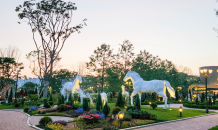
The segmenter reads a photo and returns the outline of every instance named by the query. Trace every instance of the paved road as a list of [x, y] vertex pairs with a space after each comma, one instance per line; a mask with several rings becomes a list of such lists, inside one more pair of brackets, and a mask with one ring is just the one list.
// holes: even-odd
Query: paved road
[[162, 124], [146, 127], [140, 128], [136, 130], [208, 130], [208, 129], [217, 125], [218, 125], [218, 114], [214, 114], [216, 115], [211, 115], [207, 116], [199, 117], [186, 120], [185, 120], [174, 122]]
[[27, 122], [28, 116], [23, 113], [16, 111], [8, 111], [0, 110], [0, 130], [35, 130], [29, 126], [28, 126]]

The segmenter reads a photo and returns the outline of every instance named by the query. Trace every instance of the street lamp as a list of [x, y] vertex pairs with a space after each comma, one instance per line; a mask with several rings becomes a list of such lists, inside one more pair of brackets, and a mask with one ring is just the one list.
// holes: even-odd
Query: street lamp
[[203, 76], [204, 78], [205, 76], [205, 80], [206, 94], [206, 110], [205, 110], [207, 114], [209, 111], [207, 107], [207, 103], [208, 105], [207, 100], [207, 78], [211, 76], [213, 70], [209, 69], [210, 70], [205, 69], [201, 69], [200, 72]]
[[123, 117], [124, 119], [124, 112], [120, 111], [118, 114], [118, 116], [120, 120], [120, 126], [121, 128]]
[[180, 117], [182, 117], [182, 113], [183, 109], [180, 105], [179, 111], [180, 113]]

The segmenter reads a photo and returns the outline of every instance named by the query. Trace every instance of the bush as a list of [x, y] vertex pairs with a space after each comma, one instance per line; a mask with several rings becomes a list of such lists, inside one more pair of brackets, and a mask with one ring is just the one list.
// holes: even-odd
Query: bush
[[116, 106], [123, 107], [124, 105], [124, 101], [123, 100], [121, 90], [118, 94], [116, 105]]
[[21, 105], [24, 106], [24, 103], [25, 99], [21, 99]]
[[131, 121], [132, 120], [132, 116], [130, 114], [126, 113], [125, 112], [123, 120], [126, 121]]
[[112, 114], [116, 115], [117, 113], [121, 111], [120, 107], [116, 106], [112, 111]]
[[67, 125], [67, 122], [63, 120], [56, 120], [58, 121], [54, 121], [53, 124], [58, 123], [65, 126]]
[[58, 111], [61, 112], [66, 111], [67, 108], [66, 107], [64, 104], [62, 104], [58, 106]]
[[100, 115], [96, 114], [89, 114], [91, 115], [86, 115], [82, 117], [86, 124], [98, 123], [100, 119]]
[[37, 103], [36, 106], [40, 106], [40, 103]]
[[38, 95], [36, 94], [30, 94], [29, 96], [30, 100], [37, 101], [38, 99]]
[[130, 110], [134, 110], [136, 108], [133, 106], [129, 105], [128, 107], [127, 105], [127, 110], [126, 111]]
[[42, 118], [41, 118], [39, 122], [39, 124], [45, 126], [50, 122], [52, 122], [52, 119], [50, 117], [46, 116]]
[[83, 110], [85, 111], [89, 111], [90, 107], [89, 109], [88, 101], [85, 97], [83, 100]]
[[156, 103], [151, 103], [150, 107], [151, 106], [154, 110], [157, 106], [157, 104]]
[[110, 108], [107, 103], [107, 101], [103, 108], [103, 114], [105, 115], [105, 119], [110, 112]]
[[209, 129], [207, 130], [218, 130], [218, 125]]
[[150, 119], [155, 120], [157, 118], [155, 114], [152, 114], [146, 111], [131, 110], [127, 111], [130, 112], [128, 113], [132, 115], [132, 118], [139, 119]]
[[27, 113], [29, 110], [29, 108], [25, 108], [24, 107], [23, 112]]
[[52, 106], [53, 105], [53, 101], [49, 101], [49, 105]]
[[20, 103], [15, 103], [14, 105], [16, 108], [20, 106]]
[[125, 121], [123, 123], [122, 121], [122, 126], [120, 127], [125, 128], [126, 128], [130, 126], [131, 125], [127, 122]]
[[102, 109], [102, 103], [101, 96], [102, 95], [98, 94], [96, 105], [96, 110], [99, 111]]
[[[58, 123], [53, 123], [55, 124], [51, 124], [47, 125], [45, 130], [64, 130], [63, 129], [64, 126], [63, 125]], [[50, 129], [48, 129], [48, 128], [49, 128]]]
[[137, 108], [135, 109], [141, 110], [140, 99], [139, 100], [139, 95], [137, 93], [136, 98], [135, 105], [133, 105]]
[[50, 108], [50, 104], [49, 106], [48, 102], [46, 98], [44, 101], [44, 107], [46, 108]]

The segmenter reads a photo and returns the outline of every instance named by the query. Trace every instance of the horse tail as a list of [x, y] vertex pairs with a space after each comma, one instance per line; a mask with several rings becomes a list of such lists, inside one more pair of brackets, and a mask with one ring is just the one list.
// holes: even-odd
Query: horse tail
[[[169, 92], [171, 97], [174, 97], [175, 95], [175, 93], [174, 89], [173, 89], [168, 81], [164, 80], [163, 83], [164, 81], [164, 86], [166, 87]], [[164, 89], [164, 92], [166, 96], [166, 89]], [[174, 95], [172, 95], [173, 93]]]

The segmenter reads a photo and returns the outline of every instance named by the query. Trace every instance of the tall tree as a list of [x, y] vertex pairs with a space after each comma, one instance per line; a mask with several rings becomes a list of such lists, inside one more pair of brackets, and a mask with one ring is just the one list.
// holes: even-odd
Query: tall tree
[[102, 89], [101, 91], [103, 91], [103, 88], [105, 83], [106, 69], [110, 67], [113, 61], [112, 50], [110, 49], [110, 45], [102, 44], [102, 45], [95, 50], [94, 49], [94, 54], [89, 57], [90, 58], [90, 62], [87, 63], [87, 68], [93, 71], [93, 72], [97, 72], [100, 79], [100, 82]]
[[[31, 0], [27, 1], [24, 1], [23, 6], [19, 5], [15, 10], [18, 14], [19, 19], [26, 21], [32, 30], [33, 38], [36, 48], [37, 53], [38, 51], [38, 62], [39, 70], [40, 70], [38, 74], [41, 78], [43, 78], [44, 87], [43, 92], [43, 97], [46, 98], [48, 90], [49, 82], [52, 76], [54, 62], [59, 56], [59, 54], [63, 47], [66, 41], [72, 33], [76, 32], [80, 33], [79, 29], [81, 29], [85, 23], [86, 19], [84, 19], [82, 23], [74, 27], [70, 27], [70, 24], [72, 20], [73, 12], [73, 11], [77, 9], [77, 7], [75, 7], [75, 3], [69, 2], [65, 2], [61, 0], [42, 0], [38, 2], [35, 0]], [[44, 55], [43, 59], [44, 61], [42, 65], [40, 62], [40, 51], [43, 51], [42, 55]], [[36, 33], [37, 31], [38, 33], [41, 41], [37, 41], [35, 37]]]

